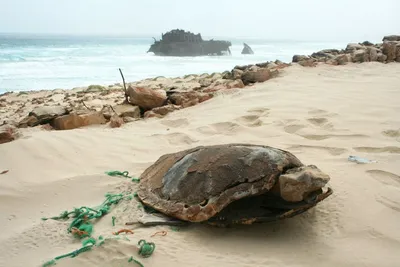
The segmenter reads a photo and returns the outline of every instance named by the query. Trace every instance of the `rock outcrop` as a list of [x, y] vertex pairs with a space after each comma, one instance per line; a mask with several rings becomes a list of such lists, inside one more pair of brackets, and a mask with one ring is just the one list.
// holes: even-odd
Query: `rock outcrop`
[[254, 51], [252, 49], [248, 44], [244, 43], [243, 44], [244, 46], [242, 50], [241, 54], [254, 54]]

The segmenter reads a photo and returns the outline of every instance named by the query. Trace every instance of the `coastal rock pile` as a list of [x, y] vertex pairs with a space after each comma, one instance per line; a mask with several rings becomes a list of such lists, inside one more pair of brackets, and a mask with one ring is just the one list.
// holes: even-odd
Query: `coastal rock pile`
[[[289, 65], [278, 61], [253, 65], [237, 66], [229, 72], [197, 75], [188, 75], [171, 79], [160, 77], [127, 84], [127, 102], [124, 98], [124, 92], [121, 85], [117, 84], [107, 87], [95, 85], [84, 88], [77, 88], [69, 91], [59, 90], [45, 92], [39, 97], [37, 92], [23, 92], [16, 95], [16, 99], [9, 103], [4, 98], [0, 98], [2, 105], [7, 106], [17, 107], [16, 111], [8, 113], [16, 120], [15, 126], [21, 128], [41, 126], [46, 129], [67, 130], [93, 125], [107, 124], [113, 128], [119, 127], [126, 123], [140, 119], [154, 117], [161, 118], [174, 111], [193, 106], [213, 98], [216, 92], [238, 88], [243, 88], [258, 82], [263, 82], [278, 75], [278, 69]], [[31, 94], [36, 96], [30, 98]]]
[[371, 62], [374, 61], [383, 63], [400, 62], [400, 35], [389, 35], [391, 36], [386, 36], [382, 39], [383, 43], [376, 44], [366, 41], [362, 43], [351, 43], [347, 45], [345, 49], [340, 50], [334, 49], [327, 49], [311, 54], [311, 56], [301, 55], [294, 55], [292, 59], [292, 63], [297, 63], [303, 66], [311, 67], [316, 66], [318, 62], [334, 65], [344, 65], [350, 62], [355, 63]]
[[[172, 78], [158, 77], [127, 84], [126, 99], [124, 89], [120, 83], [107, 86], [95, 85], [67, 90], [48, 90], [16, 93], [10, 92], [0, 95], [0, 139], [0, 143], [9, 142], [18, 138], [21, 134], [18, 128], [34, 127], [38, 126], [42, 129], [68, 130], [93, 125], [106, 124], [113, 128], [144, 118], [161, 118], [174, 111], [193, 106], [213, 98], [217, 92], [248, 87], [256, 83], [261, 83], [278, 76], [281, 70], [291, 65], [280, 61], [268, 62], [239, 66], [235, 66], [232, 70], [221, 73], [194, 75]], [[309, 55], [294, 55], [292, 61], [302, 66], [315, 66], [320, 63], [334, 65], [342, 65], [350, 63], [358, 63], [374, 61], [383, 63], [400, 62], [400, 35], [391, 35], [383, 37], [383, 43], [375, 44], [368, 42], [348, 44], [345, 49], [326, 49]]]

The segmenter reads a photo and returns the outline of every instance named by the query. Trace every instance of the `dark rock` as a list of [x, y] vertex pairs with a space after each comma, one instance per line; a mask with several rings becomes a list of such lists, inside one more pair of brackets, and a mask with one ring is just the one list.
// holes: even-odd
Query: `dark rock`
[[363, 41], [365, 42], [361, 43], [362, 45], [367, 46], [373, 46], [374, 44], [368, 41]]
[[0, 144], [6, 143], [15, 140], [21, 136], [21, 135], [18, 129], [14, 126], [6, 124], [7, 125], [4, 125], [0, 126]]
[[303, 55], [294, 55], [292, 59], [292, 62], [297, 63], [302, 61], [306, 61], [306, 60], [310, 59], [310, 57]]
[[243, 43], [244, 47], [241, 53], [242, 54], [254, 54], [254, 53], [251, 47], [245, 43]]
[[382, 40], [383, 42], [386, 41], [400, 41], [400, 35], [387, 35], [389, 36], [384, 36]]

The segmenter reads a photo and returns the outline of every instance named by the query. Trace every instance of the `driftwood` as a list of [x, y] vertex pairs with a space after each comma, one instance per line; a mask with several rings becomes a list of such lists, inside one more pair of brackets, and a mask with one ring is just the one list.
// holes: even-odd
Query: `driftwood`
[[119, 68], [119, 69], [123, 82], [125, 97], [125, 102], [128, 103], [129, 103], [128, 101], [128, 97], [126, 85], [123, 73], [122, 72], [121, 68]]

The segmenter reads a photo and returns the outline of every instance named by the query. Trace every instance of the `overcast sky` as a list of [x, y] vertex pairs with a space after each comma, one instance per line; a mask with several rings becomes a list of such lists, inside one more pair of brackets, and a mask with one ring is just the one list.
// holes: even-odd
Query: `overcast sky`
[[204, 36], [251, 37], [263, 39], [332, 40], [338, 40], [358, 41], [362, 40], [379, 41], [384, 35], [393, 34], [400, 34], [400, 0], [229, 0], [78, 0], [0, 0], [0, 33], [36, 33], [79, 34], [152, 35], [158, 38], [162, 32], [177, 28], [182, 28], [196, 33], [200, 32]]

